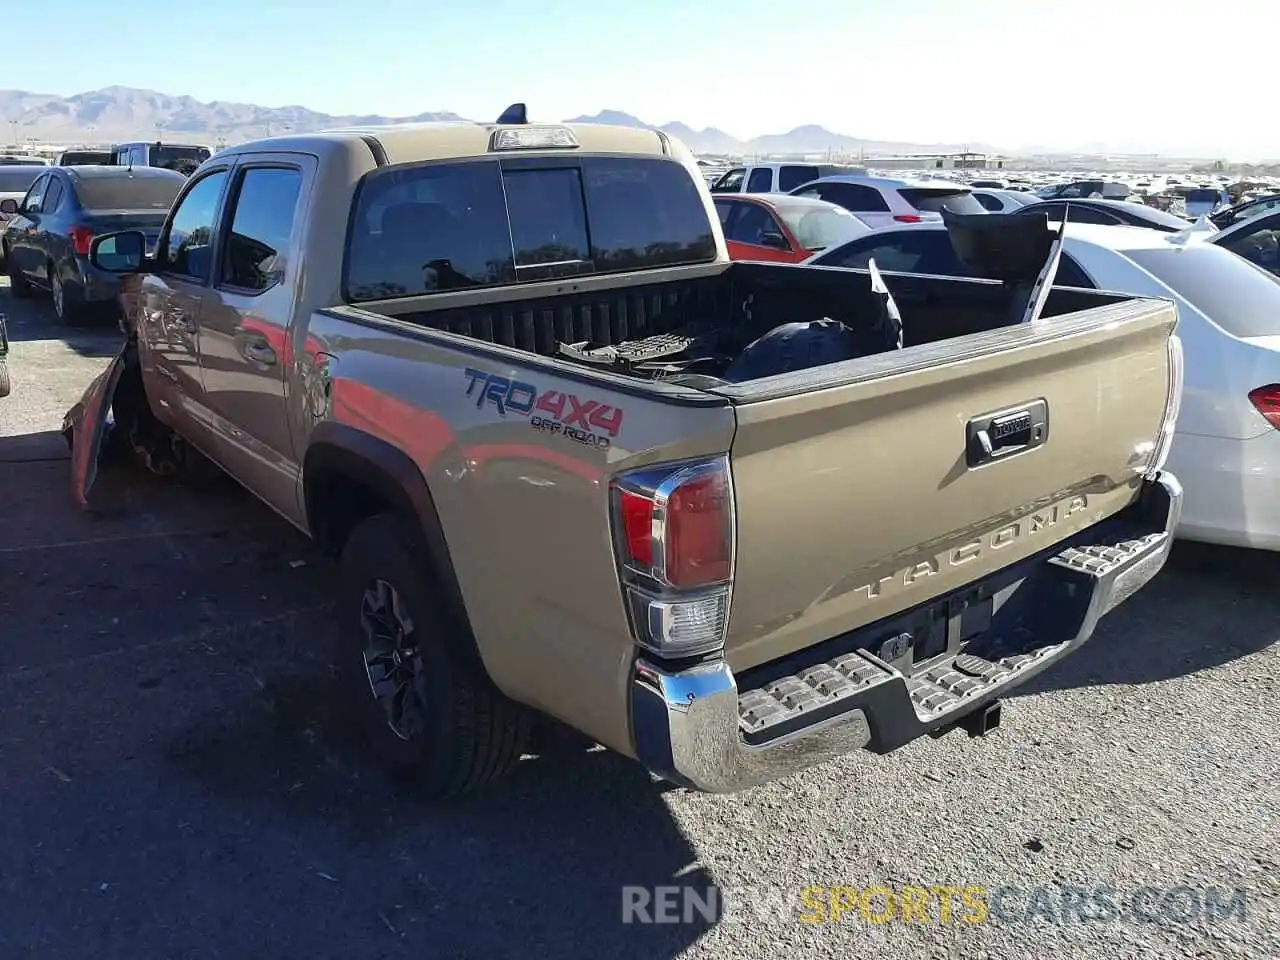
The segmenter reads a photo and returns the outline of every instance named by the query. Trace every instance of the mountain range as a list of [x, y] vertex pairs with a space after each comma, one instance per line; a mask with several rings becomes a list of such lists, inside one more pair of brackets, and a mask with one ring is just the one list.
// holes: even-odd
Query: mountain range
[[[214, 147], [219, 139], [227, 144], [288, 132], [301, 133], [342, 126], [467, 119], [448, 111], [429, 111], [410, 116], [332, 115], [299, 106], [271, 107], [223, 101], [202, 102], [191, 98], [118, 85], [65, 97], [17, 90], [0, 91], [0, 140], [22, 142], [29, 138], [53, 143], [103, 142], [157, 138], [175, 141], [198, 141]], [[776, 154], [946, 152], [968, 149], [978, 152], [997, 152], [986, 144], [925, 144], [867, 140], [830, 131], [818, 125], [800, 126], [786, 132], [743, 140], [716, 128], [697, 130], [677, 121], [656, 126], [617, 110], [604, 110], [595, 115], [575, 117], [565, 122], [595, 122], [661, 129], [686, 143], [694, 151], [703, 154]]]

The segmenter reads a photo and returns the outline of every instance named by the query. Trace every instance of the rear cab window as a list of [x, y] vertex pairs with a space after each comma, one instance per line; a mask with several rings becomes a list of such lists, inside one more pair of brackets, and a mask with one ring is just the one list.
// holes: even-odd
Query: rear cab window
[[344, 273], [344, 296], [349, 303], [557, 278], [714, 261], [717, 247], [702, 195], [685, 167], [673, 161], [651, 157], [575, 156], [562, 158], [485, 159], [391, 167], [369, 173], [360, 187], [352, 214]]

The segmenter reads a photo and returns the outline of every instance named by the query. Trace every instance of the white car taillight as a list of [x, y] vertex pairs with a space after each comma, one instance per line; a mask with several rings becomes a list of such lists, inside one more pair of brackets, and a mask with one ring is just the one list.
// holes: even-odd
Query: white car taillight
[[1147, 478], [1153, 479], [1166, 463], [1172, 446], [1182, 399], [1184, 384], [1184, 358], [1180, 338], [1175, 334], [1170, 337], [1168, 345], [1170, 380], [1170, 394], [1159, 434], [1145, 474]]
[[680, 657], [713, 652], [724, 646], [734, 565], [735, 523], [731, 480], [727, 457], [645, 468], [618, 476], [611, 484], [615, 554], [634, 637], [639, 644], [664, 657]]

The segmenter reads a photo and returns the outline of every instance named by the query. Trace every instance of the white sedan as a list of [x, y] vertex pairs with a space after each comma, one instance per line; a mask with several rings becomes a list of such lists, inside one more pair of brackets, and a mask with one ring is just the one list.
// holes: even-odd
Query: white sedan
[[[1280, 280], [1219, 244], [1218, 235], [1189, 231], [1180, 235], [1137, 227], [1068, 223], [1056, 285], [1092, 288], [1175, 300], [1180, 310], [1179, 332], [1186, 356], [1185, 389], [1169, 466], [1185, 486], [1180, 538], [1280, 551]], [[806, 261], [815, 265], [860, 268], [873, 258], [882, 271], [971, 277], [955, 255], [943, 223], [922, 223], [880, 229]]]

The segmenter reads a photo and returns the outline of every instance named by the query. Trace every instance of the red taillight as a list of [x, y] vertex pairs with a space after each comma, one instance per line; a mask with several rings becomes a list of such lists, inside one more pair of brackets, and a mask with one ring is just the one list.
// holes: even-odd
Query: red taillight
[[650, 569], [653, 564], [652, 536], [653, 502], [650, 498], [628, 490], [620, 490], [618, 494], [620, 520], [625, 546], [625, 558], [630, 564], [642, 569]]
[[1280, 430], [1280, 384], [1271, 384], [1257, 388], [1250, 392], [1248, 396], [1251, 403], [1271, 426]]
[[916, 215], [895, 215], [894, 220], [898, 222], [907, 223], [919, 223], [923, 222], [923, 217]]
[[86, 227], [80, 226], [71, 227], [70, 234], [70, 238], [77, 255], [84, 256], [89, 256], [91, 245], [94, 238], [94, 233]]
[[664, 656], [684, 656], [714, 651], [724, 645], [734, 548], [734, 509], [727, 459], [720, 459], [638, 470], [623, 475], [612, 482], [615, 550], [634, 635], [638, 643]]
[[729, 577], [732, 529], [729, 508], [727, 475], [714, 473], [681, 485], [668, 497], [666, 509], [665, 578], [672, 585], [683, 589], [722, 582]]

